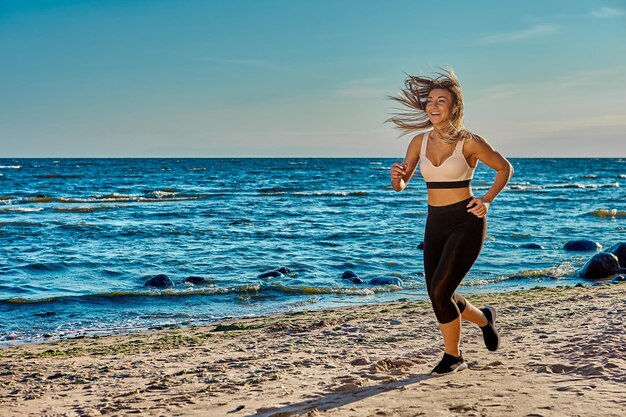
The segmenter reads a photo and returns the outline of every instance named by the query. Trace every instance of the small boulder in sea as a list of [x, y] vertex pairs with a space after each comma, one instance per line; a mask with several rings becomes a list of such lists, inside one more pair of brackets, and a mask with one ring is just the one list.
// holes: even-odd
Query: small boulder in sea
[[608, 249], [605, 251], [612, 254], [616, 256], [620, 265], [621, 268], [626, 268], [626, 242], [620, 242], [613, 245]]
[[371, 285], [391, 285], [402, 286], [402, 282], [403, 281], [398, 278], [394, 277], [380, 277], [378, 278], [374, 278], [369, 281], [370, 286]]
[[257, 278], [263, 279], [276, 278], [284, 276], [292, 272], [291, 271], [290, 269], [286, 267], [282, 267], [275, 270], [263, 273], [257, 276]]
[[617, 257], [610, 253], [604, 252], [600, 252], [591, 257], [583, 267], [579, 270], [578, 275], [579, 277], [589, 279], [595, 279], [608, 278], [618, 273], [620, 269]]
[[420, 250], [423, 250], [424, 248], [424, 242], [422, 241], [418, 244], [417, 248]]
[[534, 243], [528, 243], [520, 246], [520, 248], [527, 249], [534, 249], [543, 250], [544, 248], [544, 247], [538, 244]]
[[348, 270], [343, 273], [341, 278], [347, 280], [351, 281], [352, 283], [359, 284], [363, 284], [363, 279], [359, 278], [357, 274], [350, 270]]
[[623, 275], [618, 275], [610, 282], [614, 283], [618, 283], [626, 281], [626, 277]]
[[584, 239], [580, 239], [578, 240], [571, 240], [565, 243], [563, 249], [567, 251], [598, 251], [602, 250], [602, 246], [598, 243], [590, 240]]
[[180, 283], [183, 284], [201, 285], [210, 284], [214, 281], [206, 278], [195, 276], [190, 276], [181, 281]]
[[165, 288], [174, 286], [174, 283], [167, 275], [163, 274], [159, 274], [155, 276], [154, 276], [146, 281], [143, 286], [150, 287], [161, 288]]

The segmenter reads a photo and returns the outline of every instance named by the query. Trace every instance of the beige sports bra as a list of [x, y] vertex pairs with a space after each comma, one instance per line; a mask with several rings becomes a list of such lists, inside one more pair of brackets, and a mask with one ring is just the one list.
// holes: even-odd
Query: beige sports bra
[[438, 166], [433, 165], [426, 155], [426, 151], [430, 132], [424, 133], [420, 154], [420, 171], [426, 182], [427, 188], [462, 188], [469, 187], [475, 168], [470, 167], [463, 154], [464, 139], [458, 141], [452, 154]]

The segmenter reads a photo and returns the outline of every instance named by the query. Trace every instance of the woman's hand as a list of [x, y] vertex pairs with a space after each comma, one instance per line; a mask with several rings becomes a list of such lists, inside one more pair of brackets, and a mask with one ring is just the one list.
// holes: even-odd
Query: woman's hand
[[406, 175], [406, 170], [407, 166], [406, 162], [401, 164], [397, 162], [396, 161], [391, 168], [390, 171], [392, 181], [395, 181], [403, 179]]
[[473, 198], [466, 207], [470, 208], [467, 211], [475, 215], [480, 218], [485, 217], [489, 208], [490, 203], [481, 197], [477, 198]]

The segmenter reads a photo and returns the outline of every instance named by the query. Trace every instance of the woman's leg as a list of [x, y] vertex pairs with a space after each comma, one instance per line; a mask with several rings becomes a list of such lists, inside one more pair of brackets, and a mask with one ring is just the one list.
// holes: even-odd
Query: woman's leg
[[467, 301], [466, 300], [465, 309], [461, 313], [462, 319], [469, 321], [481, 327], [486, 326], [488, 323], [487, 319], [482, 311]]
[[479, 255], [486, 231], [486, 222], [482, 219], [469, 217], [467, 221], [457, 226], [455, 230], [451, 233], [443, 248], [439, 262], [430, 282], [430, 293], [434, 311], [440, 323], [440, 327], [444, 341], [445, 352], [454, 356], [459, 356], [459, 344], [461, 332], [461, 314], [465, 313], [466, 317], [479, 321], [481, 312], [465, 301], [462, 297], [455, 293], [456, 289]]

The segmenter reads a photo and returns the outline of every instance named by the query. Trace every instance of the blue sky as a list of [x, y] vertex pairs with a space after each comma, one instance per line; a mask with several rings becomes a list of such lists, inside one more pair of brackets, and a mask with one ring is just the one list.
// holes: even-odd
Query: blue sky
[[397, 93], [406, 73], [428, 74], [443, 66], [452, 66], [459, 76], [466, 100], [466, 126], [484, 137], [506, 156], [626, 156], [626, 1], [529, 0], [521, 2], [452, 0], [447, 2], [340, 0], [117, 1], [56, 1], [0, 0], [0, 157], [139, 157], [143, 156], [242, 157], [342, 157], [347, 156], [402, 157], [410, 137], [401, 138], [386, 120], [395, 105], [385, 97]]

